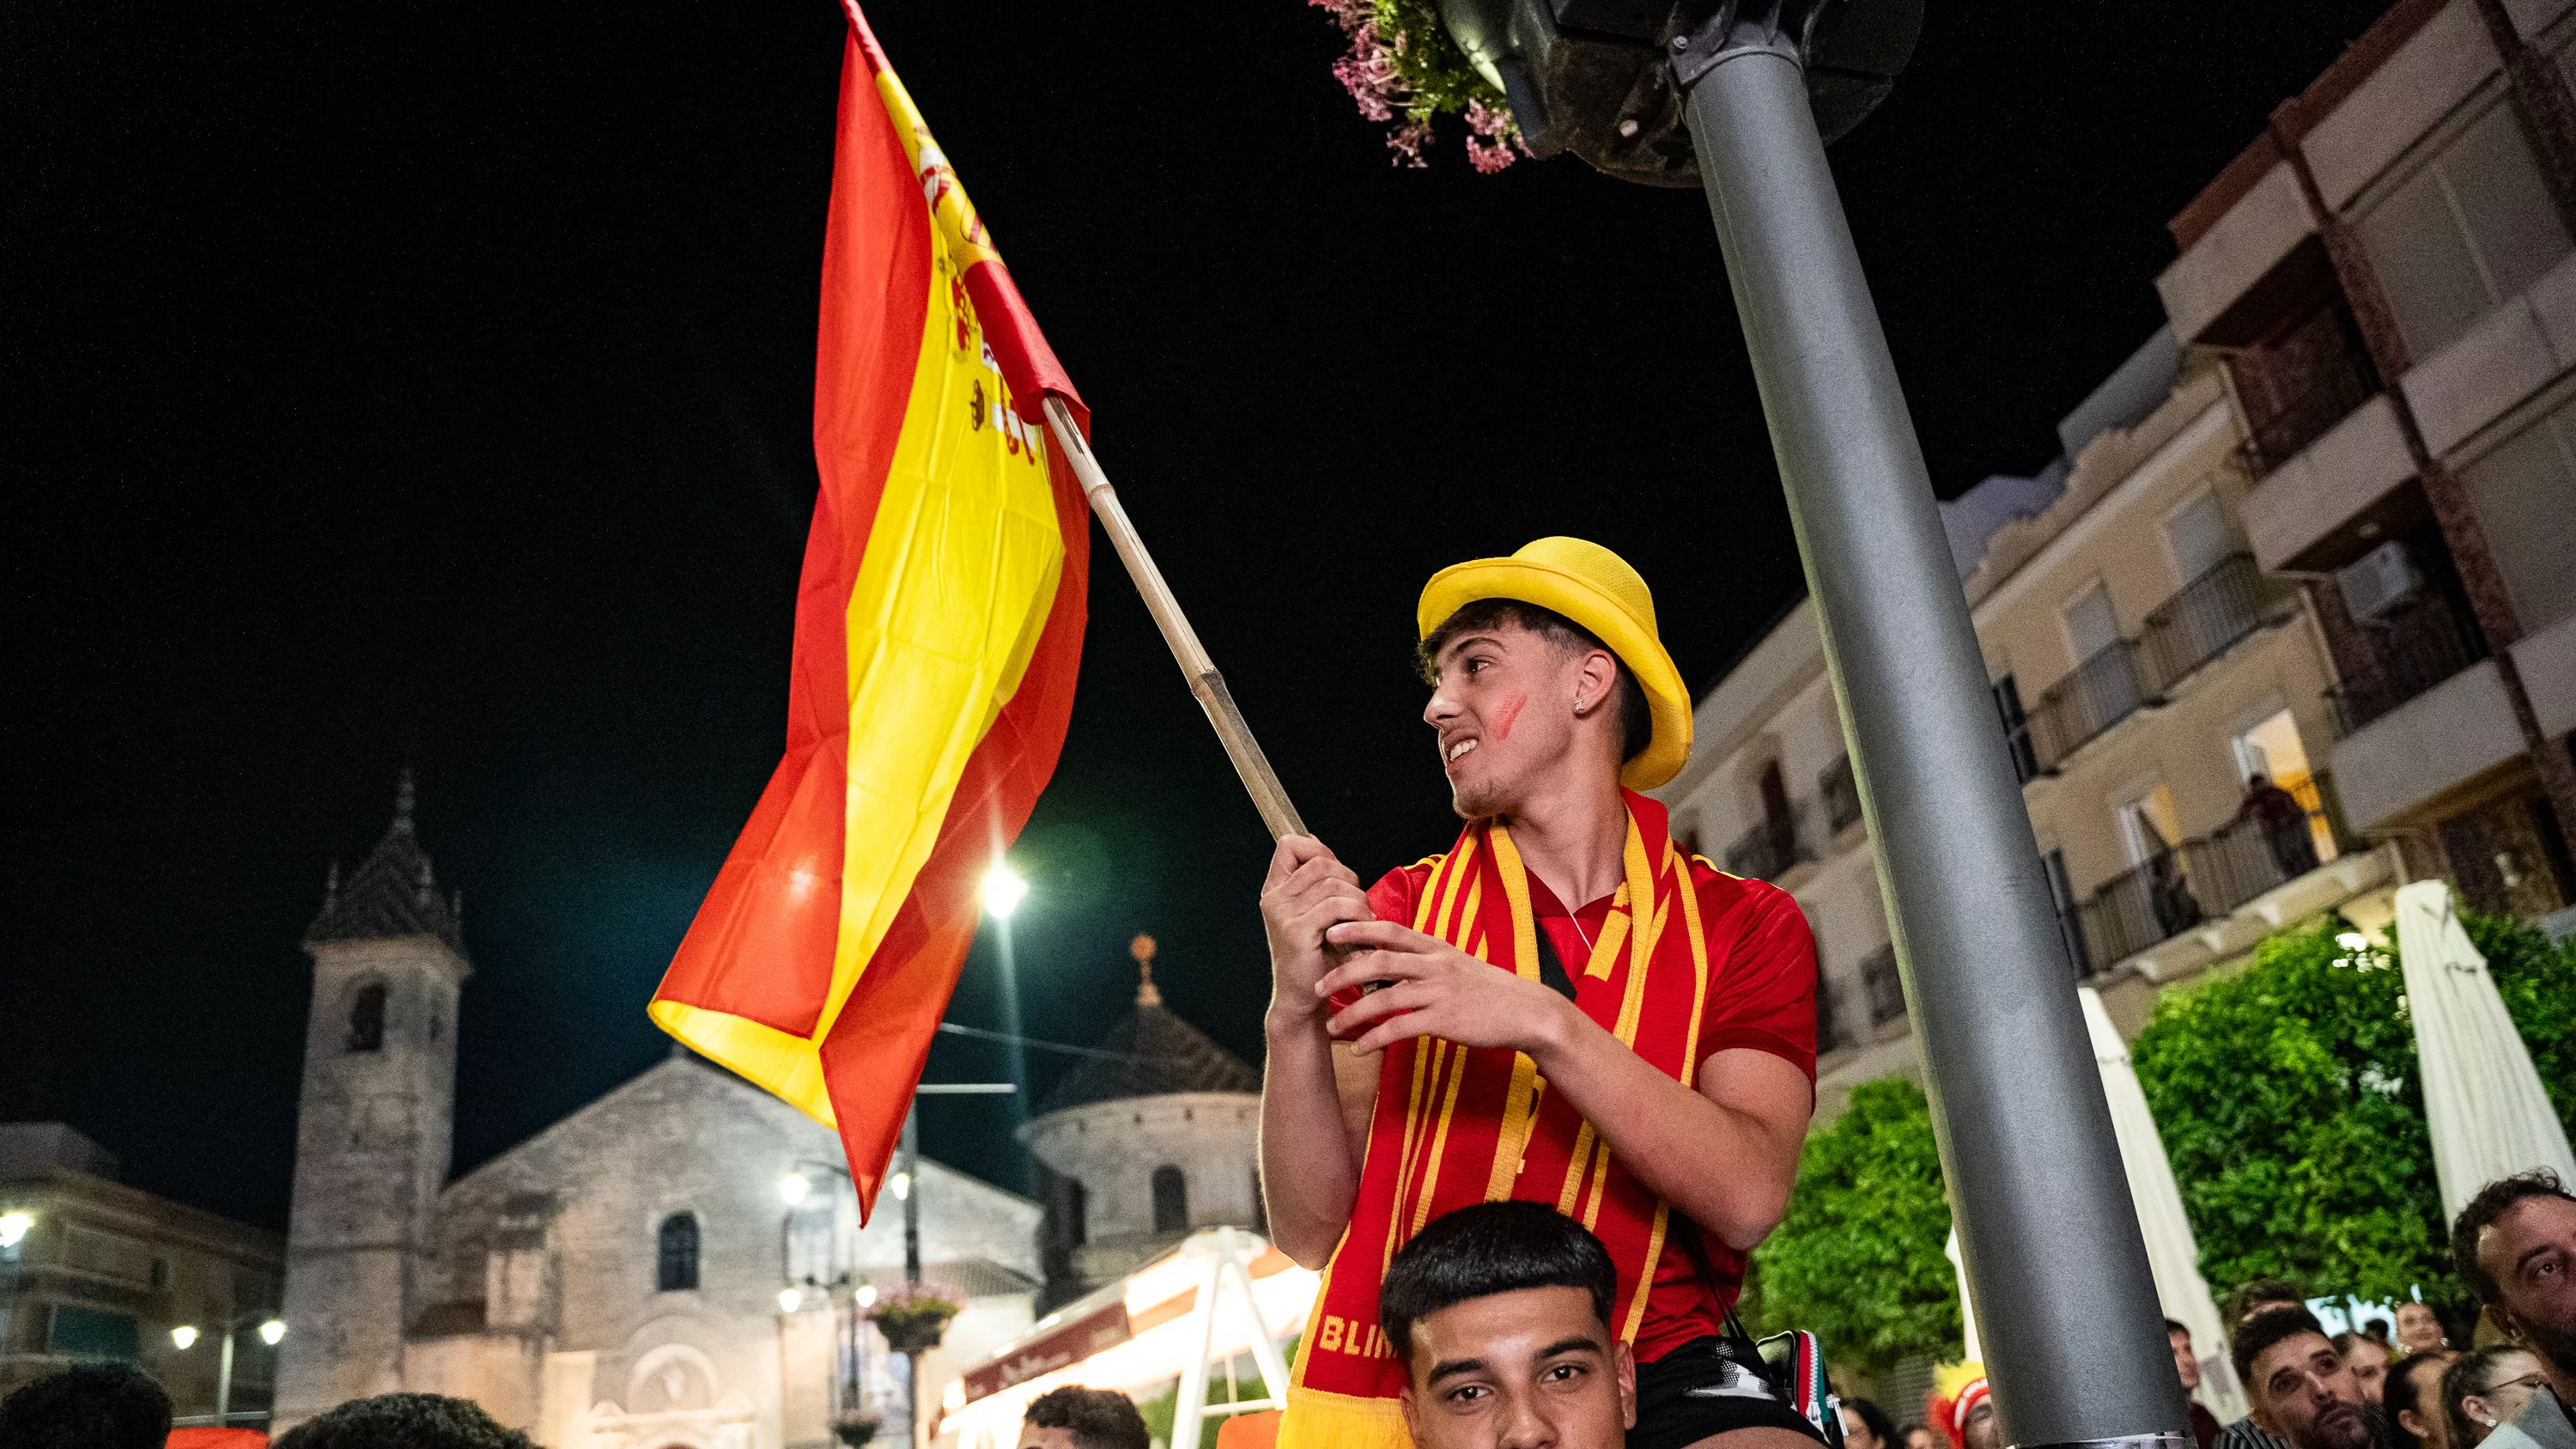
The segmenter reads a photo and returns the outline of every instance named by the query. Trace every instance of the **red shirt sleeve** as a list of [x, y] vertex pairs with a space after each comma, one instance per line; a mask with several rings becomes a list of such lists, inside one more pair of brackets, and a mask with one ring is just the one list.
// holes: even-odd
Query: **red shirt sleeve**
[[1702, 1018], [1698, 1049], [1701, 1058], [1729, 1048], [1752, 1048], [1770, 1052], [1798, 1066], [1813, 1084], [1816, 1073], [1816, 954], [1811, 930], [1794, 896], [1764, 882], [1737, 879], [1711, 871], [1698, 883], [1705, 925], [1711, 937], [1713, 978]]

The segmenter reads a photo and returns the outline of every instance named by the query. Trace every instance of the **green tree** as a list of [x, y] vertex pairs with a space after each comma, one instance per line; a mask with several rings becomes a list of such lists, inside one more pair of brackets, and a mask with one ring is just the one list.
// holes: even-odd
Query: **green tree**
[[1954, 1272], [1943, 1250], [1951, 1223], [1928, 1105], [1917, 1084], [1894, 1076], [1857, 1086], [1843, 1115], [1804, 1145], [1795, 1189], [1782, 1224], [1753, 1252], [1755, 1290], [1746, 1297], [1745, 1316], [1758, 1334], [1797, 1326], [1815, 1332], [1834, 1361], [1876, 1373], [1909, 1356], [1957, 1357], [1962, 1341]]
[[[2350, 924], [2331, 919], [2264, 940], [2247, 970], [2166, 995], [2131, 1051], [2198, 1239], [2202, 1273], [2220, 1293], [2257, 1275], [2283, 1275], [2315, 1292], [2401, 1299], [2419, 1287], [2427, 1298], [2458, 1308], [2462, 1292], [2447, 1270], [2447, 1238], [2430, 1151], [2414, 1042], [2392, 933], [2370, 950], [2339, 944]], [[2576, 1103], [2576, 951], [2552, 948], [2544, 938], [2507, 920], [2470, 913], [2463, 916], [2563, 1118]]]

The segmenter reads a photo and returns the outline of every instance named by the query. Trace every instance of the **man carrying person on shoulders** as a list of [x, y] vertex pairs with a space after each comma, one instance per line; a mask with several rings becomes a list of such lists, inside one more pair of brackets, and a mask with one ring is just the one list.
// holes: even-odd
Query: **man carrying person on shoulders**
[[1664, 807], [1636, 792], [1668, 781], [1688, 756], [1692, 702], [1657, 634], [1651, 594], [1633, 569], [1600, 545], [1555, 537], [1436, 574], [1416, 609], [1421, 661], [1433, 692], [1425, 713], [1464, 828], [1451, 851], [1363, 884], [1317, 839], [1281, 841], [1260, 897], [1274, 973], [1260, 1145], [1269, 1224], [1283, 1252], [1326, 1273], [1293, 1376], [1280, 1449], [1403, 1449], [1405, 1370], [1379, 1326], [1379, 1281], [1400, 1249], [1428, 1223], [1462, 1207], [1509, 1198], [1546, 1205], [1591, 1229], [1617, 1269], [1610, 1325], [1635, 1359], [1641, 1410], [1632, 1449], [1802, 1449], [1815, 1431], [1764, 1387], [1723, 1330], [1751, 1250], [1783, 1215], [1813, 1101], [1815, 960], [1806, 921], [1786, 892], [1721, 873], [1671, 841]]

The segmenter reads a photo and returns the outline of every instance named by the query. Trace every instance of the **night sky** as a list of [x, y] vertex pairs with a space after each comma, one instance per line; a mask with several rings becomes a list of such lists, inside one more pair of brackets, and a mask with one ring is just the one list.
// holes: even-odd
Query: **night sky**
[[[455, 1162], [474, 1166], [666, 1055], [642, 1007], [780, 751], [795, 574], [815, 485], [809, 440], [815, 294], [843, 25], [836, 5], [220, 6], [21, 0], [0, 13], [5, 187], [6, 677], [0, 681], [9, 907], [0, 972], [0, 1118], [62, 1117], [122, 1154], [129, 1182], [282, 1229], [309, 972], [297, 946], [333, 856], [352, 864], [386, 826], [398, 767], [417, 764], [422, 836], [464, 903], [475, 977], [465, 992]], [[1565, 531], [1607, 542], [1642, 568], [1684, 676], [1704, 687], [1802, 588], [1764, 431], [1701, 196], [1609, 182], [1570, 158], [1475, 175], [1449, 126], [1428, 170], [1399, 169], [1328, 73], [1341, 42], [1326, 15], [1290, 0], [1179, 8], [879, 1], [870, 16], [1096, 417], [1098, 451], [1311, 825], [1367, 875], [1446, 846], [1454, 832], [1408, 664], [1412, 599], [1435, 567]], [[1894, 98], [1831, 154], [1941, 494], [2049, 460], [2054, 422], [2162, 321], [2150, 279], [2173, 255], [2163, 224], [2379, 11], [2378, 3], [2265, 5], [1939, 2]], [[1015, 923], [1025, 1019], [1036, 1036], [1092, 1042], [1132, 1001], [1131, 933], [1155, 932], [1169, 1004], [1256, 1061], [1267, 975], [1253, 900], [1268, 843], [1123, 574], [1098, 542], [1081, 691], [1061, 769], [1013, 857], [1036, 887]], [[968, 1098], [924, 1107], [927, 1151], [1022, 1186], [1008, 1106]], [[951, 1020], [1002, 1023], [991, 940], [969, 961]], [[948, 1038], [932, 1054], [930, 1080], [991, 1079], [999, 1050]], [[1034, 1055], [1041, 1092], [1067, 1059]]]

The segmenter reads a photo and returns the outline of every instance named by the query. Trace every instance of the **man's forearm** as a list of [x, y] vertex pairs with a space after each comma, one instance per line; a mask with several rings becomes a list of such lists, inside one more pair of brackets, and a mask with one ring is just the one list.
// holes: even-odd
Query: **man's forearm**
[[1358, 1174], [1341, 1114], [1330, 1039], [1312, 1012], [1284, 1019], [1276, 1012], [1266, 1021], [1267, 1055], [1263, 1081], [1260, 1150], [1263, 1189], [1272, 1239], [1281, 1250], [1305, 1267], [1322, 1269], [1347, 1226], [1356, 1193]]
[[1776, 1130], [1751, 1113], [1732, 1109], [1665, 1075], [1570, 1006], [1552, 1026], [1534, 1059], [1551, 1092], [1561, 1095], [1604, 1138], [1623, 1166], [1659, 1196], [1731, 1247], [1745, 1251], [1760, 1241], [1782, 1216], [1795, 1176], [1797, 1139], [1781, 1142]]

